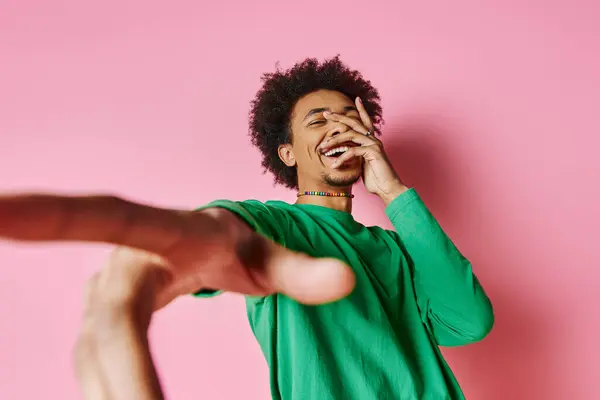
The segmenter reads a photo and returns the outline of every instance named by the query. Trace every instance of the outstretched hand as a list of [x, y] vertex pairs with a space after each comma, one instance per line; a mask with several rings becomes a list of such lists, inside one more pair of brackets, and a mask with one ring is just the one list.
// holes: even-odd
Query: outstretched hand
[[[121, 258], [122, 269], [113, 269], [113, 275], [108, 278], [111, 282], [134, 281], [140, 274], [134, 265], [151, 265], [159, 277], [156, 282], [154, 309], [161, 308], [178, 296], [195, 292], [204, 289], [221, 290], [259, 296], [282, 293], [304, 304], [318, 304], [330, 302], [348, 295], [354, 287], [355, 279], [352, 270], [340, 261], [333, 259], [317, 259], [287, 249], [257, 234], [233, 214], [223, 209], [207, 209], [199, 212], [163, 209], [134, 203], [110, 196], [74, 197], [33, 194], [34, 195], [0, 196], [0, 238], [24, 241], [85, 241], [110, 243], [124, 248], [114, 254]], [[117, 296], [128, 296], [125, 289]]]

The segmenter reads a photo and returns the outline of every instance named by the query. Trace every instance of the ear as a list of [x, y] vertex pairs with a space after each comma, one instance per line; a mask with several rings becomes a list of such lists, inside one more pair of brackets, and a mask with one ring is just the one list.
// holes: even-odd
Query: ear
[[279, 158], [283, 161], [286, 166], [291, 167], [295, 166], [296, 164], [296, 159], [295, 159], [291, 144], [284, 144], [279, 146], [278, 151]]

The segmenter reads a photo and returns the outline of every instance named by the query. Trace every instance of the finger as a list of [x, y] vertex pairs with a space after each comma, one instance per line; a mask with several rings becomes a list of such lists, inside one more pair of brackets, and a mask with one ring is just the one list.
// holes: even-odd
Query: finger
[[322, 152], [325, 152], [334, 148], [342, 144], [350, 142], [363, 146], [371, 145], [377, 143], [377, 139], [371, 136], [367, 136], [363, 134], [359, 133], [355, 131], [347, 131], [349, 132], [342, 133], [331, 138], [319, 146], [319, 150]]
[[370, 116], [368, 114], [360, 97], [357, 97], [355, 101], [356, 106], [360, 116], [361, 120], [364, 125], [369, 131], [373, 131], [374, 127], [371, 120]]
[[332, 168], [336, 168], [342, 165], [346, 162], [356, 157], [364, 157], [369, 154], [375, 150], [370, 145], [365, 147], [358, 147], [352, 148], [342, 154], [336, 159], [332, 165]]
[[104, 242], [137, 248], [161, 254], [178, 242], [185, 233], [185, 226], [191, 213], [180, 211], [157, 208], [130, 202], [116, 197], [106, 196], [74, 197], [33, 194], [34, 195], [0, 196], [0, 238], [30, 241], [55, 241], [64, 240]]
[[274, 247], [267, 262], [267, 276], [275, 291], [286, 295], [304, 304], [322, 304], [332, 302], [340, 299], [351, 293], [355, 285], [355, 276], [351, 268], [339, 260], [326, 258], [316, 259], [304, 254], [296, 253], [277, 245], [273, 244]]
[[323, 116], [328, 120], [339, 122], [344, 124], [348, 126], [355, 131], [365, 135], [370, 131], [362, 123], [353, 118], [344, 115], [331, 113], [332, 112], [324, 111]]

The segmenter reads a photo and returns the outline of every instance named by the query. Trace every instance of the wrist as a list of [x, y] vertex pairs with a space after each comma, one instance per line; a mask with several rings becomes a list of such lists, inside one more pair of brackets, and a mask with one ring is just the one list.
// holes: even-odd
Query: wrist
[[400, 182], [397, 182], [386, 191], [379, 196], [384, 202], [386, 207], [394, 200], [399, 196], [409, 190], [411, 189]]

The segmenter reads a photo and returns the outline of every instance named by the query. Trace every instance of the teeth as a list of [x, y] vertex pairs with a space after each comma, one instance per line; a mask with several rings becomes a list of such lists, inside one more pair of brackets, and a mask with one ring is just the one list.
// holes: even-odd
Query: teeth
[[349, 147], [345, 146], [340, 147], [336, 148], [335, 148], [325, 153], [325, 156], [331, 156], [338, 153], [343, 153], [349, 150]]

